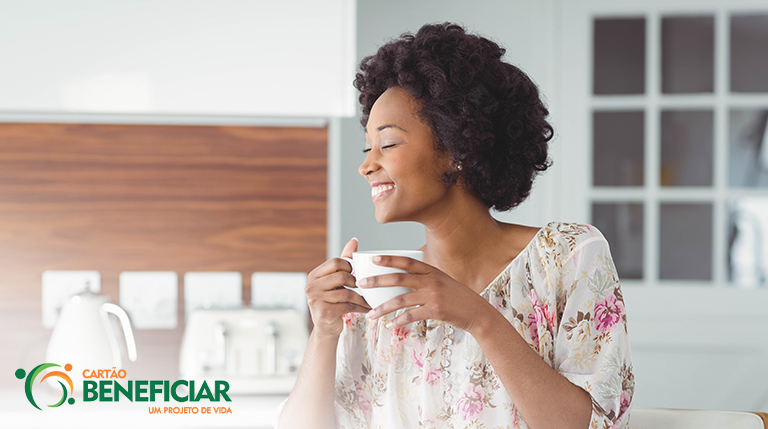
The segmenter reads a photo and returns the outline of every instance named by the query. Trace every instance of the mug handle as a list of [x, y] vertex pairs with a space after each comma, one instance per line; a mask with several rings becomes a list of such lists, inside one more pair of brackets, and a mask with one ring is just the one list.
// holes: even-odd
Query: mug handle
[[340, 257], [340, 259], [342, 259], [348, 262], [349, 262], [352, 267], [352, 271], [351, 273], [354, 277], [355, 272], [354, 267], [354, 263], [352, 258], [344, 257]]
[[[352, 258], [344, 257], [340, 257], [340, 259], [347, 260], [345, 261], [349, 262], [352, 267], [352, 271], [351, 273], [354, 277], [355, 272], [354, 267], [354, 263]], [[357, 293], [362, 296], [362, 294], [359, 288], [355, 287], [356, 288], [347, 287], [349, 286], [344, 285], [345, 288], [353, 291]]]

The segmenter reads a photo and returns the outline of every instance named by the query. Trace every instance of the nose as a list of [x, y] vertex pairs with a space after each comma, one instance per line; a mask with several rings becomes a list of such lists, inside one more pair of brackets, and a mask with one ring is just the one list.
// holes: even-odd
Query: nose
[[359, 174], [366, 177], [380, 167], [377, 160], [377, 154], [378, 152], [376, 148], [372, 148], [367, 154], [365, 159], [358, 169]]

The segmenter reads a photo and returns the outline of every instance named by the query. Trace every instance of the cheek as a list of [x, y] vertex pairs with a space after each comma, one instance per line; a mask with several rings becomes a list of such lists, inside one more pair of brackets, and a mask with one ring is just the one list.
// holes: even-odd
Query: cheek
[[425, 173], [420, 175], [418, 181], [419, 185], [416, 190], [418, 191], [421, 196], [426, 197], [432, 196], [437, 197], [441, 196], [445, 193], [447, 189], [442, 180], [442, 173], [436, 172], [423, 172]]

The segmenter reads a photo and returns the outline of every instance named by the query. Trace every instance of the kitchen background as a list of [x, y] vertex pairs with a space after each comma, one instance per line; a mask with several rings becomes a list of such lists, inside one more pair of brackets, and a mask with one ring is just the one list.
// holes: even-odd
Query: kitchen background
[[[636, 406], [768, 411], [768, 304], [768, 132], [768, 7], [761, 1], [688, 0], [611, 2], [594, 0], [380, 1], [170, 1], [102, 2], [81, 0], [16, 2], [0, 0], [0, 255], [0, 393], [3, 398], [16, 398], [20, 389], [13, 371], [44, 363], [56, 306], [43, 292], [56, 293], [56, 285], [43, 288], [43, 271], [98, 271], [99, 292], [149, 324], [133, 323], [139, 359], [126, 363], [133, 379], [177, 378], [191, 296], [186, 272], [236, 272], [234, 301], [252, 302], [252, 272], [307, 273], [356, 235], [362, 249], [419, 248], [425, 237], [419, 224], [377, 224], [367, 185], [357, 174], [364, 144], [352, 81], [356, 64], [388, 39], [429, 22], [455, 21], [506, 46], [508, 59], [535, 79], [551, 110], [556, 137], [552, 144], [553, 168], [538, 179], [530, 199], [512, 212], [495, 215], [505, 221], [541, 226], [552, 220], [593, 223], [606, 234], [625, 288], [637, 382]], [[121, 286], [121, 272], [171, 272], [172, 289]], [[223, 282], [204, 287], [224, 289]]]

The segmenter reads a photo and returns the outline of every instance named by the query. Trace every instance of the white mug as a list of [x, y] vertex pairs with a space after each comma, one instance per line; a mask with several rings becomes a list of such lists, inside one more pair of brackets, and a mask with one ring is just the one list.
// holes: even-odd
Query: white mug
[[[377, 255], [398, 256], [409, 257], [423, 262], [423, 252], [410, 250], [390, 250], [388, 251], [370, 251], [354, 252], [352, 259], [344, 257], [342, 259], [347, 260], [353, 266], [353, 273], [357, 280], [380, 275], [396, 273], [408, 273], [405, 270], [373, 264], [372, 258]], [[360, 288], [347, 288], [360, 294], [371, 307], [375, 308], [388, 301], [400, 295], [413, 291], [413, 289], [401, 286], [392, 286], [390, 287]]]

